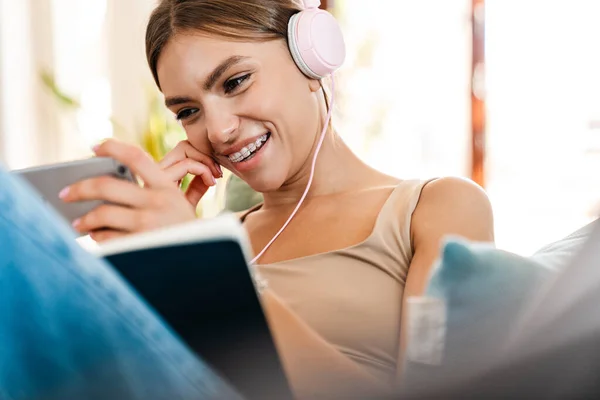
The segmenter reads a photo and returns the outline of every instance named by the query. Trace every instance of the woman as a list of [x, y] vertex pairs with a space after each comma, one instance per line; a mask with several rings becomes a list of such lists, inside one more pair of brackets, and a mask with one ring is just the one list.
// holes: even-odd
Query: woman
[[[220, 176], [219, 165], [232, 171], [265, 197], [263, 205], [240, 215], [258, 255], [290, 217], [307, 186], [319, 135], [327, 119], [328, 104], [321, 80], [305, 76], [294, 61], [287, 44], [288, 20], [300, 10], [292, 0], [254, 0], [250, 1], [210, 0], [162, 1], [153, 13], [147, 29], [147, 58], [155, 80], [165, 97], [166, 104], [185, 129], [188, 138], [157, 166], [137, 149], [110, 140], [97, 148], [97, 155], [114, 157], [130, 165], [148, 185], [143, 189], [115, 180], [83, 182], [71, 188], [64, 200], [105, 199], [124, 205], [104, 207], [79, 220], [76, 229], [95, 232], [91, 236], [100, 241], [113, 237], [195, 218], [193, 209], [208, 187]], [[333, 129], [329, 129], [321, 146], [310, 191], [294, 218], [258, 261], [257, 267], [269, 285], [262, 298], [288, 373], [298, 393], [317, 388], [345, 387], [351, 383], [376, 387], [393, 382], [401, 363], [402, 301], [421, 292], [444, 235], [455, 234], [482, 241], [493, 241], [492, 213], [484, 191], [464, 179], [444, 178], [430, 181], [410, 180], [402, 181], [368, 167], [353, 154]], [[185, 196], [174, 185], [188, 172], [197, 176]], [[262, 144], [250, 160], [241, 162], [240, 150], [250, 142]]]
[[[193, 219], [195, 206], [221, 173], [220, 165], [230, 170], [264, 196], [264, 202], [239, 216], [259, 257], [255, 266], [269, 284], [261, 297], [291, 384], [299, 397], [342, 396], [359, 391], [378, 392], [389, 390], [399, 379], [404, 349], [402, 306], [408, 297], [421, 294], [444, 235], [454, 234], [478, 241], [493, 241], [492, 209], [484, 192], [476, 185], [464, 179], [401, 180], [372, 169], [351, 152], [328, 122], [328, 103], [323, 80], [304, 75], [292, 57], [287, 42], [288, 20], [301, 9], [291, 0], [162, 0], [154, 11], [147, 28], [147, 57], [156, 83], [165, 96], [166, 104], [186, 130], [187, 138], [157, 165], [138, 148], [111, 140], [95, 148], [96, 155], [113, 157], [129, 165], [145, 182], [144, 189], [126, 182], [105, 178], [81, 182], [63, 191], [63, 200], [105, 199], [117, 204], [99, 208], [74, 223], [75, 228], [99, 241]], [[179, 191], [177, 183], [188, 173], [196, 175], [186, 194]], [[288, 221], [310, 182], [310, 191], [292, 220]], [[313, 172], [313, 159], [319, 147], [318, 160]]]

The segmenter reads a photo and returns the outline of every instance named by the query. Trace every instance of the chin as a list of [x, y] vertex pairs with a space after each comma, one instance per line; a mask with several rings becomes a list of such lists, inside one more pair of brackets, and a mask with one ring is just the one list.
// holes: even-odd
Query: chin
[[283, 185], [285, 181], [285, 177], [274, 176], [270, 174], [266, 176], [259, 175], [249, 178], [241, 177], [253, 190], [257, 192], [264, 193], [273, 192], [279, 190]]
[[232, 164], [230, 170], [252, 188], [255, 192], [265, 193], [277, 191], [284, 185], [288, 178], [289, 169], [285, 167], [288, 163], [286, 159], [277, 155], [273, 148], [267, 148], [264, 153], [251, 160], [241, 168], [237, 164]]
[[263, 171], [252, 171], [252, 173], [241, 173], [234, 168], [222, 164], [222, 166], [230, 171], [234, 175], [241, 180], [254, 191], [262, 193], [266, 193], [276, 191], [282, 187], [286, 181], [285, 175], [281, 169], [262, 172]]

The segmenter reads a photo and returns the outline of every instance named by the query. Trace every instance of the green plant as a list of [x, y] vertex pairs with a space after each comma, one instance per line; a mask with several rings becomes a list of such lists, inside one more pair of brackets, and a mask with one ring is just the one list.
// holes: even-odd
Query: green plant
[[79, 101], [70, 96], [66, 94], [60, 89], [56, 83], [55, 77], [50, 73], [46, 71], [42, 71], [40, 75], [43, 84], [49, 91], [61, 106], [71, 109], [78, 109], [80, 105]]

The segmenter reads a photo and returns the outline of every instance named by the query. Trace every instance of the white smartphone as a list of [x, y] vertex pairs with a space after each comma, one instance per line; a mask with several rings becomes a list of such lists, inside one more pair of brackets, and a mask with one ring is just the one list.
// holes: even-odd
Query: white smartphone
[[41, 197], [44, 201], [57, 211], [64, 218], [70, 223], [88, 213], [105, 202], [100, 200], [73, 202], [68, 203], [59, 198], [59, 194], [62, 189], [77, 182], [91, 178], [103, 176], [111, 176], [136, 183], [135, 178], [127, 166], [111, 158], [103, 157], [93, 157], [87, 159], [58, 163], [11, 171], [11, 173], [18, 175], [25, 179]]

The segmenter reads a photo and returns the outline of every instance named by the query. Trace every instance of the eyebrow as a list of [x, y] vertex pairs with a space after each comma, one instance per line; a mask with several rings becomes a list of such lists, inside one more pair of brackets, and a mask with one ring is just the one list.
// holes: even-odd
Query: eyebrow
[[[203, 87], [206, 92], [212, 89], [220, 78], [228, 69], [237, 64], [247, 59], [249, 57], [241, 56], [231, 56], [222, 62], [213, 70], [204, 83]], [[187, 103], [194, 101], [190, 97], [180, 96], [176, 96], [174, 97], [170, 97], [165, 100], [166, 107], [170, 107], [176, 105]]]
[[167, 108], [170, 107], [181, 104], [192, 102], [192, 99], [188, 97], [177, 96], [175, 97], [170, 97], [165, 100], [165, 104]]
[[231, 56], [219, 64], [213, 71], [206, 80], [204, 84], [204, 90], [208, 91], [212, 89], [221, 76], [231, 67], [243, 61], [249, 57], [243, 56]]

